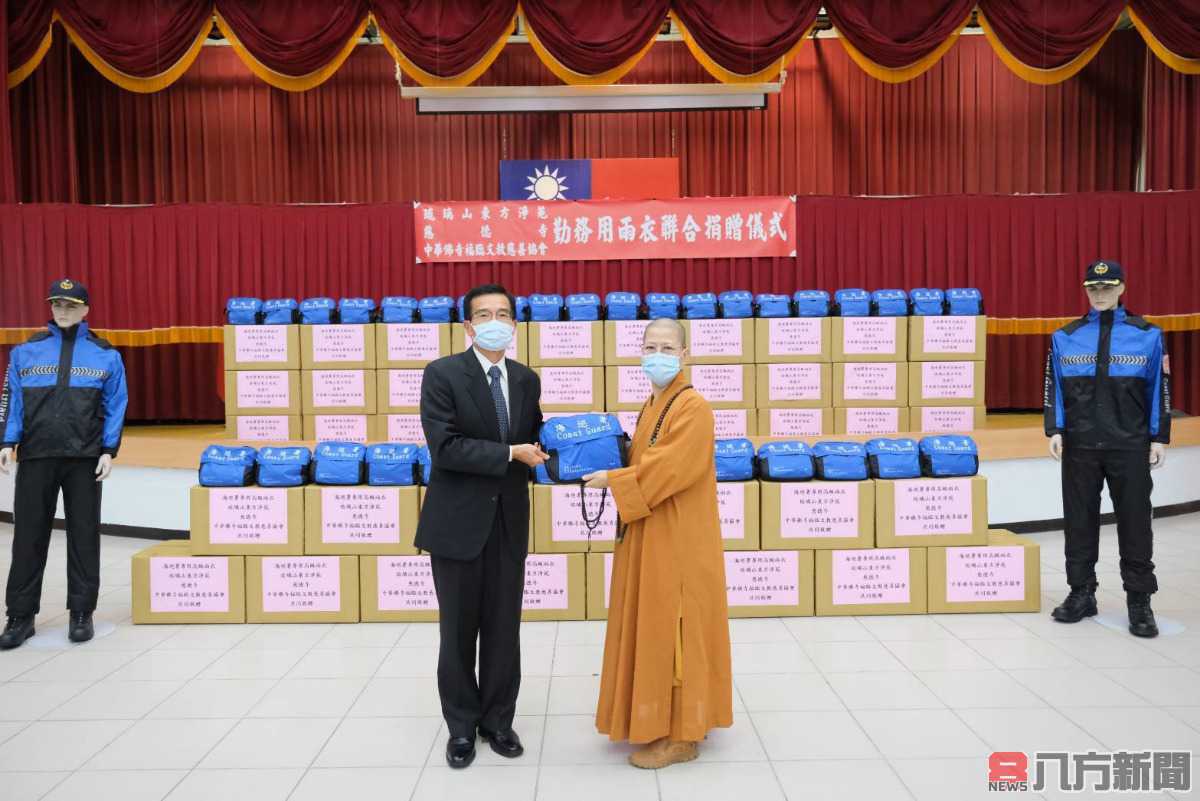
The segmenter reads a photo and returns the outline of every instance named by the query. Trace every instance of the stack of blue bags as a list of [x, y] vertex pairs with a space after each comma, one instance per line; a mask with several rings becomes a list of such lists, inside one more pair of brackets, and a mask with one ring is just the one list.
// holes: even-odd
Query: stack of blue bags
[[971, 437], [960, 435], [935, 435], [916, 440], [909, 438], [875, 438], [864, 443], [852, 442], [822, 441], [810, 446], [800, 441], [783, 441], [764, 443], [756, 453], [751, 440], [742, 438], [716, 440], [714, 456], [718, 481], [744, 481], [759, 478], [766, 481], [857, 481], [869, 479], [886, 479], [967, 477], [977, 475], [979, 465], [977, 445]]

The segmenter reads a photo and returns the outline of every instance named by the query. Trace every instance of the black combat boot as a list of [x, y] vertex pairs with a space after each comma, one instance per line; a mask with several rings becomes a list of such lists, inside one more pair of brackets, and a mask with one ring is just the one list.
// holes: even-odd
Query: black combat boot
[[0, 637], [0, 650], [8, 650], [18, 647], [35, 634], [35, 615], [16, 616], [10, 615], [6, 626]]
[[1127, 592], [1127, 602], [1130, 633], [1137, 637], [1152, 638], [1158, 636], [1159, 632], [1151, 606], [1149, 593], [1135, 592]]
[[1076, 623], [1087, 617], [1096, 615], [1098, 610], [1095, 597], [1096, 585], [1092, 584], [1080, 587], [1073, 587], [1064, 602], [1053, 610], [1052, 617], [1057, 621], [1067, 623]]
[[70, 641], [76, 643], [81, 643], [86, 642], [92, 639], [94, 635], [94, 630], [92, 616], [92, 612], [81, 612], [71, 611], [68, 636]]

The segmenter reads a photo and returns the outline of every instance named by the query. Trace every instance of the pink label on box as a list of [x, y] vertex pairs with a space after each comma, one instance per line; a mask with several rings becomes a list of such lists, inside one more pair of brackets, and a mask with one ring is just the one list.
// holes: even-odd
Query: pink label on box
[[[580, 489], [578, 485], [552, 485], [551, 490], [551, 540], [557, 542], [589, 542], [589, 534], [581, 511]], [[605, 502], [604, 511], [598, 526], [590, 535], [590, 540], [605, 541], [615, 541], [617, 506], [609, 494]], [[596, 519], [603, 491], [595, 489], [584, 489], [588, 519]]]
[[1021, 546], [990, 546], [986, 547], [946, 547], [946, 600], [952, 602], [1024, 601], [1026, 596], [1025, 577], [1025, 548]]
[[898, 433], [900, 429], [899, 422], [899, 409], [894, 407], [851, 407], [846, 409], [846, 433], [852, 435], [885, 434]]
[[598, 405], [594, 396], [593, 367], [548, 367], [541, 369], [542, 394], [541, 399], [543, 406], [553, 404], [567, 404], [592, 407]]
[[365, 339], [367, 326], [363, 325], [310, 325], [312, 340], [313, 362], [362, 362], [366, 357]]
[[724, 553], [727, 590], [727, 602], [730, 607], [763, 606], [795, 606], [799, 604], [799, 554], [795, 551], [731, 552]]
[[907, 604], [911, 601], [910, 551], [905, 548], [857, 550], [835, 550], [831, 552], [832, 566], [832, 602], [834, 606], [870, 604]]
[[820, 436], [830, 432], [824, 431], [824, 413], [822, 409], [813, 408], [811, 409], [770, 409], [769, 414], [769, 422], [770, 428], [768, 436], [785, 436], [789, 437]]
[[593, 355], [593, 326], [599, 326], [599, 323], [580, 321], [533, 323], [539, 327], [539, 356], [542, 360], [591, 359]]
[[239, 408], [283, 408], [291, 405], [290, 392], [290, 373], [286, 371], [238, 371], [236, 375], [236, 400]]
[[768, 322], [768, 356], [813, 356], [820, 355], [823, 349], [822, 332], [822, 318], [770, 318]]
[[740, 356], [744, 350], [742, 333], [743, 323], [742, 319], [707, 319], [690, 321], [690, 351], [693, 356], [701, 357], [714, 356]]
[[555, 554], [541, 555], [529, 554], [525, 561], [525, 577], [522, 610], [565, 610], [569, 608], [569, 587], [568, 556], [564, 554]]
[[632, 438], [635, 434], [639, 412], [635, 411], [619, 411], [615, 413], [623, 430]]
[[421, 386], [423, 375], [423, 369], [396, 369], [388, 370], [389, 392], [389, 406], [394, 407], [418, 407], [420, 403]]
[[341, 606], [340, 581], [340, 558], [336, 556], [290, 556], [276, 558], [262, 557], [262, 606], [264, 612], [338, 612]]
[[844, 367], [843, 398], [847, 400], [897, 400], [897, 364], [890, 362], [884, 363], [846, 363]]
[[276, 362], [285, 363], [288, 359], [288, 333], [291, 327], [284, 325], [235, 326], [235, 360], [242, 363], [257, 362]]
[[897, 354], [897, 318], [891, 317], [842, 317], [843, 330], [842, 353], [849, 355], [886, 355]]
[[315, 439], [321, 441], [331, 440], [338, 441], [356, 442], [366, 444], [368, 440], [368, 415], [314, 415]]
[[691, 382], [695, 389], [710, 403], [719, 402], [739, 403], [743, 401], [743, 366], [739, 364], [731, 365], [694, 365], [691, 369]]
[[745, 538], [746, 513], [745, 508], [745, 484], [738, 482], [717, 484], [717, 492], [722, 538], [729, 540], [741, 540]]
[[973, 407], [965, 406], [955, 407], [921, 407], [920, 431], [932, 433], [967, 433], [974, 430], [975, 413]]
[[398, 487], [323, 487], [321, 491], [321, 538], [323, 543], [349, 543], [382, 544], [400, 542], [400, 508]]
[[431, 558], [426, 555], [411, 556], [377, 556], [377, 603], [379, 611], [438, 611], [438, 604], [431, 569]]
[[387, 358], [391, 361], [430, 361], [436, 359], [441, 355], [440, 346], [440, 328], [438, 324], [388, 324], [386, 328], [387, 340]]
[[970, 534], [974, 532], [972, 478], [956, 478], [952, 479], [922, 479], [894, 481], [894, 528], [897, 536], [949, 535]]
[[610, 605], [611, 584], [612, 584], [613, 553], [603, 553], [604, 571], [604, 607], [607, 611]]
[[922, 384], [922, 398], [973, 398], [975, 394], [975, 362], [921, 362]]
[[[506, 357], [514, 360], [518, 359], [517, 337], [520, 335], [521, 330], [519, 327], [505, 352]], [[469, 334], [465, 334], [468, 349], [473, 346], [473, 339]]]
[[768, 364], [768, 401], [819, 401], [822, 396], [822, 364]]
[[633, 320], [629, 321], [614, 321], [615, 329], [615, 356], [619, 358], [640, 358], [642, 353], [644, 329], [649, 322], [644, 320]]
[[419, 414], [388, 414], [387, 419], [387, 441], [392, 442], [425, 444], [425, 437]]
[[742, 409], [723, 409], [721, 410], [713, 410], [714, 420], [714, 432], [716, 438], [733, 438], [746, 437], [748, 428], [748, 416], [752, 412]]
[[859, 505], [859, 484], [854, 482], [780, 483], [780, 537], [785, 538], [825, 538], [858, 537], [860, 532]]
[[282, 488], [267, 488], [248, 487], [228, 489], [209, 488], [209, 542], [213, 544], [265, 545], [288, 544], [288, 509], [287, 490]]
[[649, 398], [652, 392], [651, 383], [640, 366], [619, 366], [615, 368], [617, 372], [617, 399], [619, 403], [643, 403]]
[[363, 370], [315, 370], [311, 372], [312, 380], [312, 402], [314, 407], [360, 407], [365, 405], [365, 376]]
[[973, 354], [976, 349], [976, 318], [965, 316], [927, 316], [921, 318], [923, 322], [923, 350], [927, 353], [958, 353]]
[[271, 416], [237, 416], [236, 433], [237, 439], [249, 441], [287, 441], [290, 437], [288, 416], [275, 415]]
[[230, 609], [229, 582], [229, 557], [172, 556], [168, 557], [150, 557], [149, 591], [151, 613], [193, 612], [198, 613], [228, 613]]

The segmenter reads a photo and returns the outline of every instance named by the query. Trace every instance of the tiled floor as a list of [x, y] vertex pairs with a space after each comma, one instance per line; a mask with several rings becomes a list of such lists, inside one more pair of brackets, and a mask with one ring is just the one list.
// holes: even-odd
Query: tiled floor
[[[1063, 592], [1060, 534], [1042, 534], [1044, 613], [1027, 615], [731, 620], [736, 691], [734, 727], [713, 733], [696, 762], [651, 774], [626, 766], [627, 750], [596, 734], [592, 725], [604, 623], [527, 624], [523, 628], [524, 679], [516, 724], [528, 750], [523, 759], [503, 761], [482, 745], [475, 767], [453, 774], [443, 764], [444, 737], [433, 674], [438, 636], [433, 625], [133, 627], [130, 623], [129, 556], [145, 542], [106, 537], [100, 619], [117, 625], [115, 633], [78, 648], [0, 652], [0, 798], [5, 800], [206, 799], [269, 801], [345, 798], [349, 801], [486, 798], [493, 801], [673, 800], [967, 799], [1004, 797], [987, 791], [987, 756], [991, 751], [1189, 749], [1200, 755], [1200, 515], [1160, 520], [1156, 527], [1160, 583], [1155, 610], [1188, 628], [1176, 636], [1143, 642], [1093, 621], [1064, 627], [1047, 616]], [[64, 625], [65, 543], [56, 533], [44, 593], [43, 632]], [[1123, 613], [1114, 531], [1105, 529], [1100, 577], [1102, 612]], [[0, 525], [0, 566], [6, 574], [12, 527]], [[1058, 791], [1025, 798], [1064, 798]]]

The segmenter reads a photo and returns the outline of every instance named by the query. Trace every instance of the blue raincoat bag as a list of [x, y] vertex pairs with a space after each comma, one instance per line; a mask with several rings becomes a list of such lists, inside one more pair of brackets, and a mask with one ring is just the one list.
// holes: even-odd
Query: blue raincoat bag
[[977, 474], [979, 465], [977, 445], [972, 438], [964, 435], [936, 435], [922, 438], [919, 445], [922, 474], [929, 477], [958, 477], [973, 476]]
[[850, 480], [866, 480], [869, 476], [866, 448], [863, 444], [855, 442], [818, 442], [813, 448], [817, 477], [827, 481]]
[[546, 473], [556, 483], [579, 482], [584, 475], [601, 470], [617, 469], [626, 465], [629, 439], [621, 427], [615, 414], [585, 413], [581, 414], [550, 417], [543, 423], [539, 438], [542, 448], [551, 457], [546, 463]]
[[608, 292], [605, 298], [607, 320], [637, 320], [641, 301], [640, 296], [636, 293], [628, 292]]
[[770, 318], [787, 317], [791, 316], [791, 303], [788, 295], [763, 293], [756, 296], [755, 301], [759, 317]]
[[869, 316], [871, 309], [871, 295], [863, 289], [842, 289], [835, 292], [835, 313], [843, 317], [858, 316]]
[[307, 325], [321, 325], [333, 323], [333, 314], [337, 306], [336, 302], [331, 298], [317, 297], [304, 299], [300, 304], [301, 323]]
[[575, 321], [598, 321], [600, 317], [600, 298], [598, 294], [592, 293], [579, 293], [568, 295], [565, 302], [568, 320]]
[[209, 445], [201, 455], [199, 471], [199, 482], [201, 486], [214, 487], [243, 487], [254, 484], [257, 451], [253, 447], [243, 446], [231, 446]]
[[901, 289], [880, 289], [872, 292], [872, 303], [873, 313], [877, 316], [888, 316], [892, 317], [907, 316], [909, 312], [907, 293]]
[[801, 290], [794, 293], [793, 298], [796, 303], [797, 315], [801, 317], [825, 317], [830, 315], [830, 294], [823, 290]]
[[898, 479], [919, 477], [921, 473], [918, 445], [915, 440], [908, 438], [878, 438], [867, 441], [866, 446], [871, 477], [882, 479]]
[[263, 305], [263, 324], [284, 325], [293, 324], [297, 322], [299, 304], [294, 298], [281, 298], [266, 300]]
[[941, 289], [927, 288], [917, 288], [912, 290], [910, 294], [911, 304], [911, 313], [916, 316], [933, 316], [945, 314], [945, 294]]
[[341, 485], [355, 485], [363, 483], [366, 446], [359, 443], [328, 441], [319, 443], [315, 450], [313, 477], [316, 484]]
[[554, 321], [560, 320], [563, 306], [563, 299], [561, 295], [555, 294], [533, 294], [529, 296], [530, 316], [531, 321], [539, 322]]
[[227, 300], [226, 309], [227, 322], [232, 325], [254, 325], [259, 323], [263, 304], [260, 298], [244, 297], [234, 297]]
[[311, 453], [307, 447], [264, 447], [257, 452], [257, 483], [264, 487], [290, 487], [301, 486], [308, 483]]
[[429, 484], [431, 471], [431, 458], [429, 450], [427, 446], [422, 446], [418, 448], [416, 455], [417, 461], [420, 468], [420, 483], [426, 486]]
[[804, 442], [798, 441], [765, 442], [758, 450], [759, 473], [762, 480], [779, 481], [804, 481], [812, 479], [815, 473], [815, 466], [812, 451]]
[[715, 440], [714, 457], [717, 481], [746, 481], [755, 478], [755, 453], [753, 444], [749, 439], [743, 438], [733, 438]]
[[979, 290], [974, 288], [950, 288], [946, 292], [948, 312], [952, 315], [977, 316], [983, 314], [983, 303], [982, 296]]
[[367, 484], [374, 486], [412, 486], [419, 483], [420, 467], [417, 455], [419, 448], [416, 444], [382, 443], [368, 446], [365, 457], [367, 473]]
[[672, 293], [650, 293], [646, 295], [647, 315], [650, 320], [661, 318], [679, 319], [680, 309], [680, 298], [678, 294]]
[[381, 315], [381, 322], [394, 324], [401, 323], [415, 323], [418, 307], [418, 302], [414, 297], [400, 296], [383, 297], [380, 305]]
[[741, 290], [733, 290], [720, 293], [719, 300], [722, 318], [747, 318], [753, 316], [753, 296], [749, 291]]
[[515, 297], [515, 313], [517, 322], [526, 322], [529, 320], [530, 310], [528, 297], [519, 295]]
[[338, 303], [339, 321], [344, 324], [371, 324], [376, 302], [370, 298], [341, 298]]
[[420, 299], [418, 303], [418, 308], [420, 315], [420, 321], [424, 323], [449, 323], [453, 319], [454, 301], [450, 296], [431, 296]]
[[717, 317], [717, 309], [718, 299], [714, 293], [707, 292], [705, 293], [695, 293], [683, 295], [682, 303], [685, 319], [712, 319]]

